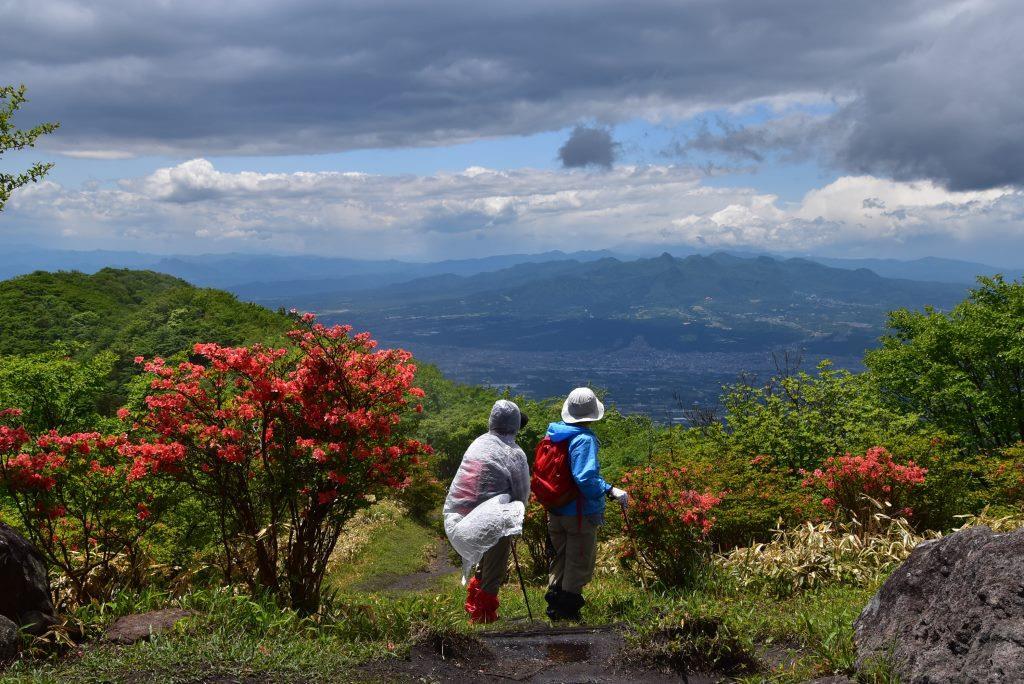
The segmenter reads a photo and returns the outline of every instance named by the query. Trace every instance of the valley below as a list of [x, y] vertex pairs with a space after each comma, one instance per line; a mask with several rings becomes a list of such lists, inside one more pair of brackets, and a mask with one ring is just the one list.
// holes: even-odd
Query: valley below
[[[765, 380], [778, 371], [771, 352], [676, 352], [655, 350], [640, 339], [621, 349], [597, 352], [495, 350], [434, 345], [417, 341], [395, 339], [384, 343], [408, 348], [419, 358], [437, 365], [446, 376], [461, 383], [488, 386], [537, 399], [564, 395], [576, 385], [590, 385], [607, 391], [608, 401], [627, 414], [644, 414], [661, 423], [688, 423], [688, 408], [717, 406], [723, 386], [751, 376]], [[855, 371], [864, 370], [860, 358], [855, 356], [828, 356], [835, 367]], [[803, 355], [800, 369], [810, 371], [825, 355]]]

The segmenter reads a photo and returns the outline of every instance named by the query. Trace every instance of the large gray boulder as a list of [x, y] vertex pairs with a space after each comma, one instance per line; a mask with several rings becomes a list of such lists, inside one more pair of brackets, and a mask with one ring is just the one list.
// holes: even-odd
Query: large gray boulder
[[903, 682], [913, 684], [972, 682], [1024, 682], [1024, 529], [1000, 535], [983, 526], [960, 531], [941, 539], [920, 544], [884, 584], [854, 623], [859, 668], [867, 667], [875, 659], [889, 659]]
[[44, 560], [34, 546], [6, 524], [0, 522], [0, 591], [0, 615], [33, 633], [41, 633], [55, 621], [54, 608], [51, 600], [48, 574]]

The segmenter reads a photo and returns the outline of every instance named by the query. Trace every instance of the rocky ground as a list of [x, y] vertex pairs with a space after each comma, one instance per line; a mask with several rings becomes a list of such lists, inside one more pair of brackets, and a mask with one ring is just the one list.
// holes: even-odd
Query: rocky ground
[[696, 684], [718, 681], [719, 677], [695, 674], [685, 676], [668, 668], [660, 670], [638, 664], [628, 654], [623, 634], [614, 627], [593, 628], [585, 627], [554, 628], [544, 625], [536, 627], [524, 625], [522, 630], [487, 633], [475, 638], [445, 639], [435, 637], [426, 639], [414, 647], [408, 659], [380, 661], [361, 669], [359, 676], [365, 676], [365, 681], [419, 682], [430, 681], [459, 683], [484, 682], [525, 682], [538, 683], [571, 682], [606, 683], [645, 682], [653, 683], [686, 681]]

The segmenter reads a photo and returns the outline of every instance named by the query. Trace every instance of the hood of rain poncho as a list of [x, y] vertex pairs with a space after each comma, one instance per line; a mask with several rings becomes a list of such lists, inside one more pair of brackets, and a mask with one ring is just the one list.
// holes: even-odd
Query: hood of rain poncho
[[485, 552], [503, 537], [521, 533], [523, 516], [529, 495], [529, 468], [525, 453], [515, 442], [515, 435], [520, 426], [521, 416], [518, 406], [514, 402], [499, 399], [492, 409], [489, 420], [489, 432], [477, 438], [467, 450], [449, 489], [444, 506], [444, 520], [446, 533], [453, 546], [463, 559], [464, 582], [473, 566], [479, 562]]
[[497, 434], [507, 436], [513, 436], [517, 434], [520, 429], [522, 419], [521, 412], [517, 404], [508, 400], [497, 400], [493, 406], [489, 417], [488, 426], [488, 430]]

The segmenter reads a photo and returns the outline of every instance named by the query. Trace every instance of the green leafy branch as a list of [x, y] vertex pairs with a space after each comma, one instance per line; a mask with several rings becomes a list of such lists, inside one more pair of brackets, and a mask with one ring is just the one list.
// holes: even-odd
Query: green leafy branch
[[[20, 150], [35, 146], [35, 142], [40, 136], [52, 133], [60, 126], [59, 122], [52, 122], [39, 124], [27, 130], [19, 130], [13, 123], [14, 113], [28, 100], [25, 96], [26, 88], [23, 84], [19, 86], [0, 86], [0, 155], [9, 150]], [[11, 174], [0, 171], [0, 210], [2, 210], [13, 191], [25, 185], [36, 182], [43, 178], [52, 167], [52, 163], [37, 162], [24, 172]]]

